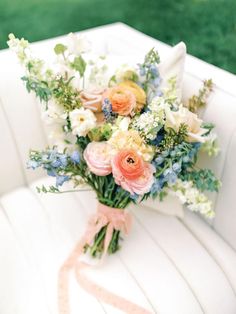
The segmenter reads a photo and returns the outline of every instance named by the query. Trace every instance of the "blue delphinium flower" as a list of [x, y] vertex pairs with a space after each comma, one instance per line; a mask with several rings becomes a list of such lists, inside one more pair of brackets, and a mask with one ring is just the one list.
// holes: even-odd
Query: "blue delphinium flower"
[[42, 165], [41, 164], [41, 163], [34, 160], [29, 160], [27, 163], [27, 168], [30, 168], [34, 170]]
[[164, 178], [163, 179], [164, 181], [169, 183], [170, 184], [174, 184], [176, 182], [177, 178], [177, 174], [175, 172], [172, 168], [168, 168], [164, 171], [163, 176]]
[[[62, 184], [70, 179], [70, 176], [64, 175], [67, 166], [70, 159], [70, 156], [65, 153], [59, 153], [55, 148], [53, 149], [49, 149], [46, 151], [40, 152], [32, 151], [30, 156], [31, 160], [28, 163], [28, 167], [30, 167], [34, 169], [40, 167], [40, 166], [45, 170], [46, 170], [48, 175], [56, 178], [56, 186], [61, 186]], [[74, 158], [78, 158], [78, 156], [74, 156]]]
[[54, 177], [58, 176], [57, 175], [57, 173], [55, 169], [48, 169], [47, 172], [48, 175]]
[[131, 199], [135, 202], [138, 200], [139, 196], [138, 194], [134, 193], [135, 194], [130, 194], [130, 199]]
[[50, 165], [54, 168], [59, 168], [61, 165], [61, 163], [59, 159], [54, 159], [51, 163]]
[[180, 173], [181, 171], [181, 164], [177, 162], [173, 164], [172, 167], [173, 171], [176, 173]]
[[149, 69], [150, 69], [150, 71], [154, 78], [155, 77], [159, 77], [160, 73], [159, 75], [159, 71], [156, 65], [152, 64]]
[[142, 66], [140, 66], [139, 71], [139, 75], [141, 76], [145, 76], [146, 75], [146, 71], [144, 67]]
[[159, 157], [158, 155], [157, 159], [156, 157], [154, 161], [157, 166], [161, 165], [164, 161], [164, 157], [160, 155]]
[[65, 154], [61, 154], [60, 156], [59, 154], [59, 158], [61, 165], [61, 167], [66, 167], [68, 163], [68, 156]]
[[62, 186], [64, 183], [70, 179], [70, 177], [66, 175], [58, 175], [56, 178], [56, 186], [59, 187], [57, 186]]
[[79, 164], [80, 162], [80, 155], [78, 151], [74, 151], [71, 155], [70, 157], [72, 162], [76, 164]]
[[160, 192], [162, 188], [164, 183], [163, 181], [164, 180], [160, 178], [156, 178], [152, 186], [150, 191], [151, 195], [155, 194]]

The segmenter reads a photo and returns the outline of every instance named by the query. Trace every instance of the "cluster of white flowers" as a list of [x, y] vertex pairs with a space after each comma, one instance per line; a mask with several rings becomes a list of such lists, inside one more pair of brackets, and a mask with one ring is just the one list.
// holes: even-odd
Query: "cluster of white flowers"
[[162, 117], [163, 120], [165, 116], [165, 114], [166, 109], [169, 109], [170, 105], [167, 103], [165, 98], [163, 97], [155, 97], [152, 101], [148, 106], [148, 109], [153, 112], [158, 113], [158, 115]]
[[212, 202], [202, 193], [196, 188], [194, 186], [192, 181], [183, 181], [179, 179], [178, 179], [175, 184], [170, 187], [172, 193], [180, 199], [181, 203], [186, 205], [190, 210], [195, 212], [199, 212], [207, 217], [211, 218], [214, 217], [215, 213], [212, 209]]
[[139, 131], [142, 135], [143, 136], [149, 140], [154, 140], [156, 137], [157, 133], [160, 129], [165, 123], [165, 109], [170, 107], [169, 106], [162, 97], [155, 97], [152, 101], [148, 106], [149, 111], [142, 113], [139, 117], [135, 118], [133, 123], [133, 127]]
[[149, 112], [145, 112], [135, 119], [132, 125], [136, 129], [140, 132], [142, 136], [149, 140], [154, 140], [156, 137], [158, 131], [159, 131], [163, 124], [163, 120], [159, 116], [158, 114], [154, 112], [148, 111]]
[[7, 42], [10, 49], [15, 52], [21, 64], [25, 66], [27, 70], [28, 71], [29, 71], [31, 75], [35, 75], [41, 79], [45, 78], [42, 75], [44, 71], [44, 75], [49, 75], [47, 74], [51, 71], [49, 70], [44, 68], [44, 62], [41, 60], [33, 57], [29, 46], [29, 42], [23, 38], [21, 39], [15, 38], [14, 34], [9, 34], [9, 38], [8, 42]]

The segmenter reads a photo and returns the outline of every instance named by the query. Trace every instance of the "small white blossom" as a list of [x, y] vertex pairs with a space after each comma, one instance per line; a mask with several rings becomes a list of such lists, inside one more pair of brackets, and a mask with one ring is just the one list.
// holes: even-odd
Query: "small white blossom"
[[96, 118], [92, 111], [88, 109], [80, 108], [81, 109], [76, 109], [70, 112], [69, 115], [70, 120], [71, 124], [72, 132], [74, 135], [82, 136], [86, 136], [89, 131], [96, 126]]
[[183, 181], [179, 179], [178, 179], [175, 184], [170, 187], [172, 193], [180, 199], [181, 203], [186, 205], [189, 210], [196, 212], [198, 212], [207, 217], [210, 218], [214, 217], [214, 212], [212, 208], [212, 202], [201, 192], [196, 188], [194, 186], [192, 181]]
[[133, 126], [136, 129], [145, 137], [149, 140], [153, 140], [157, 137], [157, 133], [164, 124], [164, 112], [165, 111], [161, 110], [159, 111], [150, 111], [142, 113], [141, 115], [134, 119]]

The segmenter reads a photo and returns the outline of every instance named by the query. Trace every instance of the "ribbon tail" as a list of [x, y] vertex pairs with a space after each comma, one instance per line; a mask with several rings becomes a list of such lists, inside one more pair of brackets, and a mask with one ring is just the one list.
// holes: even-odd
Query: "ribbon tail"
[[58, 310], [59, 314], [70, 314], [69, 293], [69, 274], [70, 270], [74, 268], [76, 264], [77, 259], [80, 257], [83, 252], [83, 249], [86, 242], [84, 237], [81, 240], [75, 247], [71, 254], [62, 266], [59, 272], [58, 283]]
[[90, 244], [94, 237], [106, 223], [106, 221], [99, 220], [93, 225], [91, 221], [89, 225], [89, 227], [87, 231], [82, 238], [75, 247], [71, 254], [62, 266], [59, 272], [58, 283], [58, 308], [59, 314], [70, 314], [69, 293], [69, 273], [71, 269], [75, 268], [76, 264], [76, 263], [79, 258], [83, 253], [85, 244]]
[[82, 270], [85, 268], [91, 267], [91, 266], [83, 262], [79, 261], [78, 263], [77, 261], [75, 272], [76, 270], [76, 276], [77, 280], [81, 287], [89, 293], [99, 300], [115, 307], [116, 308], [121, 310], [128, 314], [151, 314], [151, 312], [140, 306], [132, 302], [109, 291], [88, 279], [83, 273], [82, 275]]

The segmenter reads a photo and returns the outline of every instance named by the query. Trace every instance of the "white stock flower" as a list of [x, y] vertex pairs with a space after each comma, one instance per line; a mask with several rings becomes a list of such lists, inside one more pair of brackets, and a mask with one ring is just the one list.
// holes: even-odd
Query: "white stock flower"
[[198, 212], [207, 217], [210, 218], [214, 217], [214, 212], [212, 208], [212, 203], [206, 196], [206, 195], [201, 192], [195, 187], [194, 186], [192, 181], [183, 181], [179, 179], [178, 179], [175, 184], [170, 187], [169, 187], [171, 192], [180, 199], [181, 203], [186, 205], [189, 210], [196, 212]]
[[179, 111], [172, 111], [168, 106], [165, 110], [166, 116], [166, 120], [165, 127], [168, 128], [173, 128], [177, 133], [179, 129], [181, 124], [183, 124], [187, 125], [187, 131], [188, 129], [187, 136], [188, 134], [187, 140], [190, 142], [201, 142], [203, 143], [205, 141], [205, 137], [201, 136], [207, 131], [203, 128], [201, 128], [202, 120], [198, 118], [198, 116], [194, 113], [193, 113], [186, 108], [181, 105], [178, 110]]
[[81, 109], [76, 109], [70, 112], [69, 115], [70, 120], [71, 124], [72, 132], [74, 135], [82, 136], [86, 136], [89, 131], [96, 126], [96, 118], [92, 111], [88, 109], [80, 108]]
[[62, 106], [51, 100], [51, 101], [48, 102], [48, 108], [47, 110], [42, 112], [42, 118], [48, 125], [53, 124], [57, 124], [64, 125], [66, 124], [67, 114]]
[[71, 133], [65, 133], [62, 126], [58, 125], [54, 125], [54, 126], [50, 128], [50, 131], [48, 136], [49, 142], [51, 146], [56, 146], [59, 153], [63, 153], [66, 148], [67, 152], [73, 152], [76, 148], [76, 140], [77, 140], [76, 136]]
[[82, 53], [87, 52], [90, 50], [91, 46], [90, 42], [84, 37], [80, 36], [75, 35], [77, 34], [71, 33], [68, 36], [68, 51], [72, 54], [76, 55], [80, 55]]

